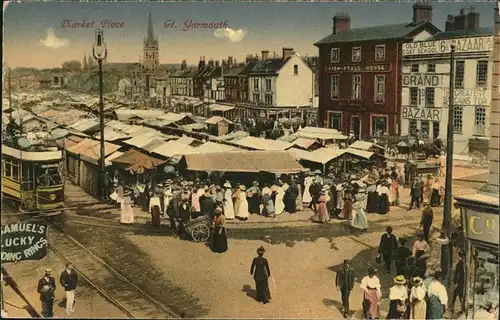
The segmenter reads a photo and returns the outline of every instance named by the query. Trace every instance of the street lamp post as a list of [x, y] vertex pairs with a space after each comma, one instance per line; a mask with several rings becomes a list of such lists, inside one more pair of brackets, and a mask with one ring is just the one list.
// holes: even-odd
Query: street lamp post
[[[454, 98], [455, 74], [454, 76], [455, 68], [454, 56], [455, 50], [455, 46], [451, 44], [450, 61], [449, 88], [448, 117], [447, 130], [447, 146], [446, 165], [445, 188], [445, 192], [443, 214], [443, 223], [442, 228], [446, 233], [449, 239], [451, 239], [451, 223], [452, 201], [452, 178], [453, 156], [454, 125]], [[452, 266], [452, 259], [453, 255], [452, 246], [450, 240], [447, 260], [448, 268], [446, 279], [449, 286], [451, 284]]]
[[101, 192], [101, 199], [105, 201], [105, 186], [106, 184], [104, 180], [105, 178], [105, 151], [104, 128], [104, 108], [103, 85], [103, 75], [102, 66], [103, 62], [107, 57], [107, 50], [106, 46], [104, 42], [103, 31], [100, 29], [96, 29], [96, 37], [95, 41], [93, 45], [93, 55], [94, 59], [98, 62], [99, 74], [99, 102], [100, 134], [100, 151], [99, 168], [100, 174], [99, 185], [99, 189]]

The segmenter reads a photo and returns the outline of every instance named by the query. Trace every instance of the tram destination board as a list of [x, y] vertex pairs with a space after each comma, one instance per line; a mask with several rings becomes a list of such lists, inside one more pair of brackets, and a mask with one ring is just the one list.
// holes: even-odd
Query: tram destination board
[[43, 222], [19, 222], [21, 223], [10, 224], [2, 226], [1, 231], [1, 263], [15, 262], [27, 260], [39, 260], [45, 257], [47, 253], [47, 225]]

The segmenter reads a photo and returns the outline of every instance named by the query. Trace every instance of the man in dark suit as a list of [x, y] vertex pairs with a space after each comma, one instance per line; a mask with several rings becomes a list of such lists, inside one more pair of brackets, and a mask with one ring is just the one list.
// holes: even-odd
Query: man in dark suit
[[416, 179], [412, 182], [411, 187], [410, 193], [411, 199], [410, 205], [408, 210], [412, 209], [414, 204], [416, 205], [417, 209], [420, 209], [421, 195], [422, 197], [421, 190], [421, 186], [419, 181], [418, 178], [414, 178]]
[[456, 286], [453, 292], [451, 303], [451, 314], [453, 314], [455, 304], [457, 297], [460, 299], [461, 309], [462, 314], [465, 310], [465, 302], [464, 298], [465, 294], [465, 280], [464, 257], [464, 253], [460, 250], [459, 255], [460, 260], [457, 263], [455, 269], [455, 273], [453, 282]]
[[396, 250], [395, 259], [396, 259], [395, 263], [396, 267], [397, 275], [406, 275], [407, 259], [408, 257], [412, 256], [412, 252], [406, 245], [407, 240], [403, 238], [399, 238], [400, 245]]
[[267, 259], [263, 257], [265, 250], [262, 246], [257, 249], [258, 257], [254, 258], [252, 262], [251, 269], [251, 276], [253, 274], [256, 285], [257, 297], [257, 301], [265, 304], [269, 303], [270, 295], [268, 283], [268, 279], [271, 275], [269, 265]]
[[343, 314], [345, 318], [349, 312], [349, 301], [350, 293], [354, 286], [355, 277], [354, 276], [354, 271], [350, 264], [350, 260], [344, 260], [344, 264], [337, 273], [335, 283], [336, 287], [340, 289], [342, 300], [343, 310]]
[[45, 275], [38, 282], [37, 292], [40, 294], [40, 299], [42, 306], [42, 315], [46, 318], [53, 318], [53, 307], [54, 299], [55, 295], [54, 294], [56, 287], [55, 283], [55, 279], [51, 275], [51, 268], [47, 268], [45, 271]]
[[61, 273], [60, 278], [60, 285], [64, 288], [65, 292], [65, 296], [66, 304], [65, 303], [66, 314], [70, 314], [74, 312], [75, 295], [75, 291], [78, 283], [78, 276], [71, 263], [68, 262], [66, 265], [66, 269]]
[[392, 258], [397, 248], [397, 241], [396, 237], [392, 234], [393, 230], [390, 226], [386, 228], [386, 232], [381, 238], [379, 246], [379, 256], [381, 256], [385, 264], [387, 272], [391, 271]]

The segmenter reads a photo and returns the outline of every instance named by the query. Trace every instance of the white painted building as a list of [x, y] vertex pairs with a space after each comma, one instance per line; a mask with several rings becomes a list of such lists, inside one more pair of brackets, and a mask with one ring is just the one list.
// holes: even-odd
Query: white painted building
[[417, 133], [425, 138], [440, 138], [446, 141], [448, 116], [450, 59], [451, 44], [455, 44], [455, 75], [454, 108], [454, 154], [468, 154], [468, 138], [479, 137], [487, 137], [489, 130], [488, 119], [490, 111], [492, 73], [493, 69], [491, 60], [493, 47], [492, 28], [480, 28], [480, 29], [446, 32], [441, 32], [423, 41], [416, 41], [403, 44], [401, 130], [402, 136]]
[[290, 49], [283, 49], [283, 58], [269, 59], [264, 60], [257, 63], [249, 74], [249, 100], [254, 104], [278, 107], [312, 106], [313, 102], [314, 79], [314, 75], [312, 71], [306, 63]]

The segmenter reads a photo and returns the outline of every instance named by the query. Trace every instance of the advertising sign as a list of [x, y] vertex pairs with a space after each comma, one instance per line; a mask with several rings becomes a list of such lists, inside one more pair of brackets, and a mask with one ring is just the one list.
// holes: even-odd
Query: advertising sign
[[402, 108], [402, 118], [405, 119], [420, 120], [437, 121], [441, 121], [441, 109], [431, 108], [424, 108], [404, 106]]
[[45, 257], [47, 250], [47, 225], [43, 222], [21, 222], [2, 226], [1, 233], [1, 263], [15, 262], [27, 260], [39, 260]]
[[441, 76], [437, 75], [425, 75], [421, 74], [423, 75], [404, 75], [402, 79], [403, 85], [403, 86], [408, 87], [437, 87], [442, 83], [441, 78]]
[[474, 211], [466, 208], [465, 216], [466, 236], [471, 239], [499, 245], [499, 214], [494, 214]]
[[421, 55], [440, 54], [450, 53], [451, 49], [451, 45], [455, 45], [455, 52], [458, 53], [487, 52], [493, 50], [493, 37], [489, 36], [485, 37], [477, 37], [452, 39], [432, 41], [412, 42], [403, 44], [403, 56]]
[[[476, 106], [481, 105], [481, 106], [485, 105], [489, 105], [488, 101], [490, 96], [487, 90], [482, 88], [476, 88], [472, 89], [454, 89], [454, 105], [471, 105]], [[448, 106], [449, 98], [449, 88], [443, 88], [443, 106]]]
[[391, 71], [391, 65], [389, 64], [373, 64], [369, 65], [331, 65], [326, 67], [326, 71], [331, 73], [340, 72], [387, 72]]

